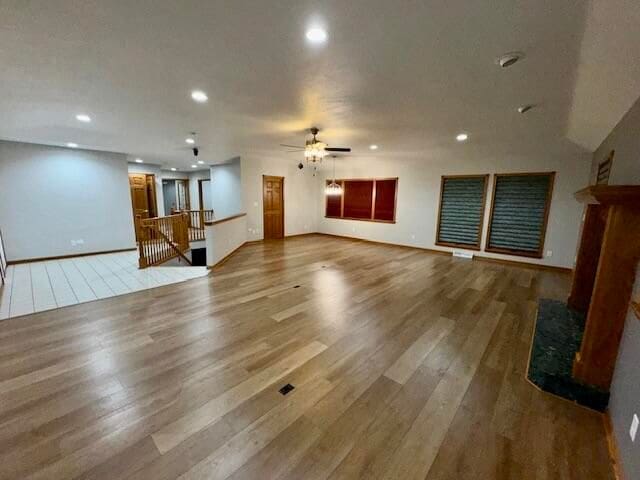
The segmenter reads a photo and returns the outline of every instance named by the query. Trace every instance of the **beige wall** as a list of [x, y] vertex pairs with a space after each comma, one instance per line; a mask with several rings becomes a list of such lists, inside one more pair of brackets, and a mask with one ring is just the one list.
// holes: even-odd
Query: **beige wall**
[[[372, 240], [449, 251], [453, 249], [435, 246], [441, 175], [556, 171], [556, 175], [545, 245], [545, 258], [533, 259], [481, 252], [485, 256], [565, 267], [573, 267], [582, 207], [573, 197], [573, 193], [588, 184], [591, 156], [576, 147], [567, 144], [552, 151], [541, 151], [539, 155], [521, 156], [515, 153], [496, 155], [474, 151], [471, 145], [456, 154], [450, 149], [445, 152], [416, 155], [411, 158], [403, 158], [382, 152], [369, 156], [341, 158], [336, 161], [336, 177], [344, 178], [398, 177], [396, 224], [389, 224], [324, 218], [324, 198], [320, 195], [318, 215], [318, 231], [326, 233], [356, 237]], [[486, 238], [490, 205], [487, 200], [484, 225], [483, 246]], [[326, 179], [332, 174], [329, 163], [321, 176]], [[489, 184], [488, 199], [491, 199], [492, 177]]]

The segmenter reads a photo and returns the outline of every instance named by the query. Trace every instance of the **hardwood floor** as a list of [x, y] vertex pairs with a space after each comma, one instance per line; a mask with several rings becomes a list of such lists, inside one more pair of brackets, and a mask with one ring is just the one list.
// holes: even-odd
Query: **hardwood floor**
[[[524, 380], [537, 297], [566, 298], [569, 275], [483, 262], [472, 262], [407, 248], [366, 243], [317, 235], [244, 246], [210, 277], [0, 322], [0, 478], [21, 479], [325, 479], [612, 479], [601, 415], [539, 392]], [[277, 391], [288, 382], [296, 388], [284, 397]]]

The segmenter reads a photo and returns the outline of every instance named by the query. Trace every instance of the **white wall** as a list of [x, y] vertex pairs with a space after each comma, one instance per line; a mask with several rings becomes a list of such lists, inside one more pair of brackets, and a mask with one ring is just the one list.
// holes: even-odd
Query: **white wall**
[[206, 170], [202, 170], [191, 172], [189, 174], [189, 192], [191, 209], [196, 210], [200, 209], [199, 198], [199, 193], [198, 180], [203, 179], [210, 179], [210, 169], [207, 168]]
[[236, 158], [227, 163], [213, 166], [210, 169], [210, 174], [212, 194], [211, 197], [215, 217], [219, 219], [243, 212], [243, 206], [242, 189], [243, 185], [242, 176], [241, 162], [240, 158]]
[[207, 266], [211, 267], [215, 265], [246, 242], [247, 235], [246, 218], [246, 214], [227, 221], [205, 227], [206, 255]]
[[[320, 181], [319, 177], [313, 177], [311, 172], [307, 169], [301, 170], [297, 169], [297, 162], [290, 158], [266, 157], [242, 157], [242, 183], [243, 201], [247, 215], [248, 241], [263, 239], [263, 175], [280, 176], [284, 177], [284, 198], [285, 232], [286, 236], [313, 232], [317, 231], [318, 221], [318, 206], [322, 197], [319, 189]], [[216, 189], [216, 185], [214, 181], [211, 188]]]
[[[133, 248], [135, 243], [128, 178], [126, 156], [119, 154], [0, 141], [0, 227], [3, 231], [9, 260], [16, 260]], [[72, 246], [70, 241], [83, 239], [83, 244]]]
[[[318, 213], [319, 218], [318, 227], [319, 232], [448, 251], [453, 249], [435, 246], [441, 175], [557, 171], [556, 175], [545, 245], [545, 251], [552, 250], [552, 256], [539, 259], [478, 252], [483, 256], [566, 267], [573, 266], [583, 206], [574, 200], [573, 193], [588, 184], [591, 156], [572, 146], [567, 144], [564, 150], [555, 154], [543, 153], [536, 157], [522, 157], [515, 154], [499, 156], [484, 155], [480, 152], [474, 152], [472, 145], [461, 150], [459, 156], [453, 156], [450, 152], [438, 158], [435, 154], [425, 154], [419, 158], [396, 158], [383, 152], [363, 158], [346, 157], [336, 160], [336, 178], [399, 177], [396, 216], [396, 224], [389, 224], [324, 218], [324, 198], [319, 202]], [[491, 201], [487, 201], [484, 226], [483, 245], [486, 238]], [[331, 169], [328, 163], [322, 174], [323, 179], [331, 177]], [[490, 199], [493, 177], [489, 180], [488, 199]]]

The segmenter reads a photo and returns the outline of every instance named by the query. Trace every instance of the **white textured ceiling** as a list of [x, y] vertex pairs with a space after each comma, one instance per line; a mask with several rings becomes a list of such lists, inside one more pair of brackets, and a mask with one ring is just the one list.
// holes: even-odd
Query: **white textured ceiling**
[[[184, 140], [189, 131], [197, 130], [202, 160], [215, 164], [237, 155], [272, 155], [283, 150], [277, 144], [304, 142], [304, 128], [316, 125], [322, 129], [320, 137], [333, 146], [351, 145], [356, 156], [374, 142], [382, 146], [379, 154], [412, 155], [424, 150], [455, 148], [455, 134], [467, 130], [475, 145], [497, 153], [539, 151], [541, 147], [565, 142], [587, 7], [586, 2], [515, 0], [335, 0], [331, 1], [283, 0], [0, 0], [0, 138], [56, 145], [75, 142], [86, 148], [127, 153], [161, 165], [185, 167], [193, 162]], [[303, 38], [307, 26], [322, 23], [330, 36], [324, 47], [310, 47]], [[525, 60], [503, 71], [494, 64], [496, 56], [514, 49], [526, 52]], [[190, 90], [198, 88], [207, 91], [210, 101], [202, 106], [190, 100]], [[533, 102], [540, 106], [526, 115], [516, 113], [517, 106]], [[93, 116], [92, 124], [81, 124], [74, 119], [79, 112]]]

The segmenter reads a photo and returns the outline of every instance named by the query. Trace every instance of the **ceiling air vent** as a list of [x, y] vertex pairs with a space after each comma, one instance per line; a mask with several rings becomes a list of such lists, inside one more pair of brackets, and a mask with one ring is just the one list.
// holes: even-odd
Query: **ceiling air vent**
[[524, 54], [521, 52], [510, 52], [503, 55], [496, 60], [496, 62], [500, 67], [505, 68], [509, 67], [513, 65], [524, 57]]

